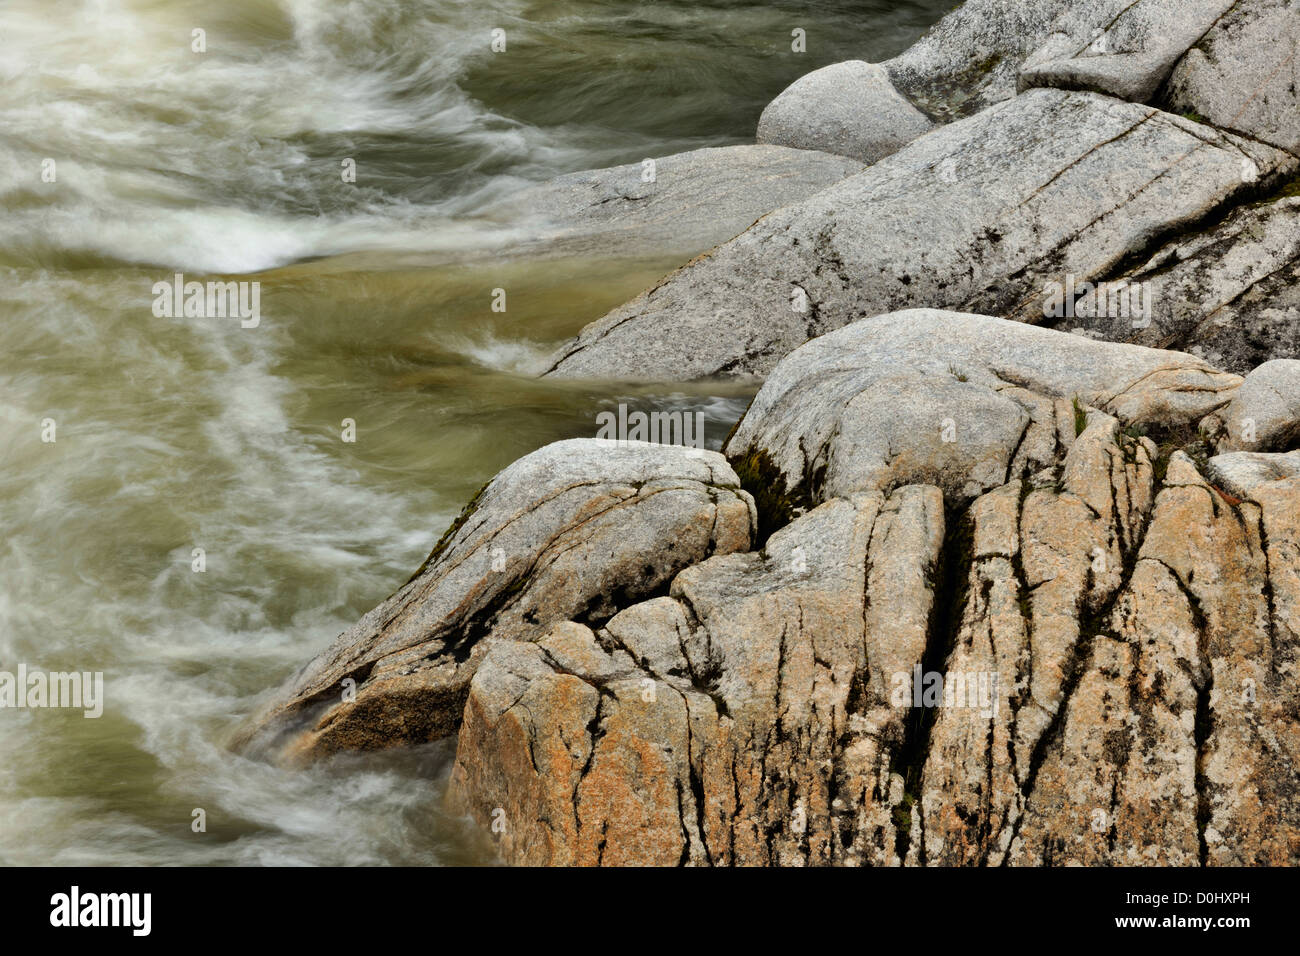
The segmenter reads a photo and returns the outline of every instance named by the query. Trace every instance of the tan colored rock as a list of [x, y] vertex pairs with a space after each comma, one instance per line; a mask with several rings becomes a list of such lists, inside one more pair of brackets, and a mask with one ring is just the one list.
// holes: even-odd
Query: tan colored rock
[[[1009, 852], [1012, 863], [1105, 863], [1129, 865], [1275, 865], [1294, 862], [1300, 852], [1300, 808], [1295, 771], [1298, 738], [1293, 633], [1278, 644], [1278, 613], [1270, 595], [1276, 583], [1289, 584], [1294, 571], [1277, 572], [1294, 561], [1294, 515], [1300, 505], [1300, 485], [1284, 481], [1263, 486], [1268, 515], [1257, 501], [1234, 503], [1202, 479], [1190, 459], [1178, 453], [1172, 461], [1132, 575], [1104, 628], [1084, 651], [1079, 663], [1083, 676], [1068, 703], [1060, 738], [1049, 748]], [[1277, 528], [1282, 548], [1260, 531], [1271, 523]]]
[[[1196, 417], [1185, 405], [1154, 442], [1111, 414], [1035, 391], [1014, 384], [1040, 458], [1009, 481], [947, 507], [937, 486], [874, 487], [827, 500], [773, 533], [760, 553], [717, 556], [679, 573], [666, 596], [630, 606], [598, 629], [562, 622], [535, 644], [497, 644], [473, 680], [450, 792], [452, 803], [486, 825], [503, 820], [498, 845], [510, 862], [754, 865], [1272, 865], [1300, 863], [1300, 542], [1300, 475], [1285, 456], [1250, 455], [1252, 470], [1235, 494], [1207, 480], [1190, 456], [1169, 446]], [[853, 357], [833, 348], [801, 372], [801, 380], [852, 381]], [[1022, 377], [1045, 389], [1055, 374], [1089, 375], [1086, 354], [1075, 368]], [[766, 410], [757, 399], [750, 416], [807, 403], [793, 390]], [[1243, 474], [1229, 454], [1204, 466], [1207, 475]], [[993, 339], [1007, 370], [1025, 357]], [[1157, 388], [1170, 367], [1162, 362], [1148, 379]], [[972, 384], [981, 367], [966, 356]]]
[[506, 859], [515, 862], [755, 865], [790, 865], [897, 861], [891, 802], [902, 799], [902, 788], [888, 768], [905, 741], [905, 711], [889, 706], [890, 670], [911, 674], [925, 648], [943, 527], [942, 499], [935, 488], [909, 487], [884, 500], [877, 494], [830, 501], [773, 536], [762, 553], [713, 558], [677, 576], [670, 597], [632, 606], [597, 633], [564, 623], [535, 645], [504, 645], [490, 652], [472, 686], [452, 780], [451, 801], [487, 825], [500, 807], [506, 828], [499, 843]]
[[976, 705], [938, 709], [920, 786], [924, 841], [922, 861], [941, 865], [971, 865], [1001, 861], [1007, 834], [1022, 817], [1024, 796], [1033, 785], [1040, 753], [1070, 691], [1078, 647], [1090, 638], [1088, 622], [1101, 613], [1118, 590], [1143, 533], [1154, 495], [1153, 444], [1121, 435], [1115, 418], [1092, 412], [1086, 429], [1071, 446], [1058, 470], [1030, 485], [1015, 482], [981, 497], [969, 510], [973, 545], [964, 607], [945, 671], [991, 689]]

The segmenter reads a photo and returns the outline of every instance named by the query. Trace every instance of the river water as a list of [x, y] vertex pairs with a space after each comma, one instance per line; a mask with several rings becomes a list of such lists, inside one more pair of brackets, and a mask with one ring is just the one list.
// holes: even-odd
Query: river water
[[[222, 0], [5, 0], [0, 14], [0, 669], [104, 672], [106, 702], [98, 720], [70, 710], [0, 710], [0, 864], [449, 864], [491, 862], [493, 849], [479, 832], [440, 810], [452, 742], [289, 773], [230, 753], [222, 741], [265, 694], [409, 576], [469, 496], [500, 467], [552, 440], [596, 434], [595, 414], [618, 403], [704, 410], [715, 448], [749, 397], [727, 388], [627, 389], [535, 381], [530, 374], [553, 346], [680, 263], [627, 260], [452, 266], [447, 254], [477, 241], [461, 218], [528, 181], [690, 149], [750, 141], [762, 106], [799, 74], [843, 58], [884, 59], [908, 45], [951, 4], [947, 0], [743, 3], [730, 0]], [[177, 273], [261, 282], [260, 325], [245, 329], [237, 319], [155, 316], [152, 285]], [[485, 288], [510, 286], [510, 311], [492, 313]], [[807, 53], [789, 51], [794, 27], [808, 32]], [[505, 29], [506, 54], [490, 51], [491, 30]], [[339, 175], [345, 159], [356, 161], [356, 183]], [[343, 419], [355, 421], [355, 441], [343, 441]]]

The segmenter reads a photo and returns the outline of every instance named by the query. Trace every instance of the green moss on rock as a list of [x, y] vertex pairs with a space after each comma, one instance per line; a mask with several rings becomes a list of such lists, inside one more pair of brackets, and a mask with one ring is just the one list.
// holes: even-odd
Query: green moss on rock
[[814, 505], [806, 482], [790, 489], [783, 473], [764, 449], [752, 448], [730, 459], [730, 463], [741, 481], [741, 487], [753, 497], [758, 514], [758, 545], [762, 546], [773, 533], [788, 524]]

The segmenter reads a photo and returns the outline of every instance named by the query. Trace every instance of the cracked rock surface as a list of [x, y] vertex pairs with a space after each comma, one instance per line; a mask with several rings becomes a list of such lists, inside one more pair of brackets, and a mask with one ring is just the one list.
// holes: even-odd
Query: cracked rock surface
[[[1204, 92], [1220, 103], [1246, 100], [1236, 95], [1255, 73], [1217, 68], [1217, 63], [1245, 54], [1261, 65], [1269, 58], [1267, 30], [1281, 36], [1289, 26], [1280, 12], [1293, 0], [966, 0], [947, 15], [911, 48], [884, 64], [896, 86], [924, 111], [940, 121], [969, 116], [1036, 86], [1096, 91], [1135, 102], [1152, 102], [1177, 66], [1189, 91], [1189, 97]], [[1190, 48], [1204, 50], [1199, 59], [1187, 55]]]
[[1197, 114], [1213, 125], [1249, 135], [1300, 155], [1300, 4], [1293, 0], [1238, 0], [1179, 61], [1161, 97], [1161, 106], [1175, 112]]
[[[1271, 359], [1300, 358], [1300, 196], [1282, 195], [1234, 210], [1219, 223], [1171, 240], [1138, 266], [1121, 270], [1098, 284], [1094, 293], [1079, 300], [1072, 316], [1046, 320], [1049, 326], [1105, 339], [1192, 352], [1223, 369], [1243, 374]], [[1147, 310], [1141, 315], [1099, 307], [1137, 289], [1143, 289]]]
[[515, 462], [492, 480], [463, 512], [412, 579], [352, 627], [287, 683], [244, 732], [240, 743], [261, 745], [289, 762], [315, 759], [342, 750], [371, 750], [438, 739], [457, 730], [470, 679], [491, 643], [536, 638], [555, 622], [573, 618], [598, 623], [632, 601], [664, 588], [677, 572], [712, 555], [749, 549], [755, 522], [753, 503], [724, 459], [715, 452], [634, 442], [581, 439], [553, 443]]
[[[894, 852], [888, 807], [872, 795], [890, 789], [889, 755], [904, 737], [904, 713], [888, 707], [888, 676], [867, 670], [867, 658], [910, 671], [924, 649], [943, 525], [942, 499], [935, 488], [909, 487], [886, 499], [877, 494], [830, 501], [774, 535], [762, 553], [713, 558], [677, 577], [667, 598], [628, 608], [599, 631], [562, 624], [541, 641], [490, 654], [472, 688], [452, 782], [452, 798], [482, 820], [500, 806], [508, 823], [501, 846], [507, 860], [538, 864], [779, 864], [887, 861]], [[863, 581], [879, 583], [870, 606]]]
[[1246, 500], [1232, 501], [1205, 480], [1188, 457], [1178, 452], [1170, 463], [1145, 536], [1114, 605], [1075, 652], [1074, 670], [1079, 676], [1062, 708], [1058, 734], [1039, 765], [1020, 820], [999, 836], [1010, 863], [1293, 865], [1300, 854], [1300, 806], [1296, 760], [1300, 758], [1296, 663], [1300, 640], [1296, 582], [1300, 485], [1293, 478], [1259, 484]]
[[1075, 6], [1093, 7], [1091, 0], [1078, 5], [1070, 0], [966, 0], [945, 16], [908, 50], [884, 63], [896, 87], [932, 118], [941, 121], [964, 118], [1016, 96], [1019, 69], [1024, 60], [1048, 38], [1058, 17]]
[[[833, 417], [894, 370], [908, 366], [922, 385], [951, 362], [955, 383], [1013, 402], [1035, 436], [971, 487], [961, 460], [934, 466], [948, 488], [906, 472], [821, 485], [754, 553], [715, 556], [676, 575], [667, 595], [625, 608], [600, 627], [566, 621], [535, 642], [494, 645], [472, 682], [448, 799], [483, 823], [500, 820], [499, 846], [506, 861], [536, 864], [863, 865], [1267, 865], [1300, 861], [1300, 475], [1292, 455], [1234, 454], [1205, 460], [1193, 424], [1207, 410], [1231, 401], [1241, 381], [1186, 355], [1096, 343], [993, 318], [937, 315], [908, 322], [862, 323], [804, 347], [780, 364], [731, 440], [748, 450], [768, 436], [788, 449], [815, 445], [812, 428], [865, 454], [852, 425]], [[876, 394], [867, 407], [934, 401], [934, 413], [963, 404], [961, 394], [908, 392], [907, 380], [888, 399]], [[906, 422], [886, 435], [896, 456], [927, 455], [928, 435]], [[1054, 349], [1081, 346], [1075, 364]]]
[[1237, 5], [1237, 0], [1099, 0], [1095, 2], [1070, 4], [1054, 22], [1043, 45], [1030, 54], [1020, 68], [1019, 88], [1043, 86], [1097, 91], [1135, 102], [1150, 102], [1187, 50], [1203, 38], [1231, 8]]

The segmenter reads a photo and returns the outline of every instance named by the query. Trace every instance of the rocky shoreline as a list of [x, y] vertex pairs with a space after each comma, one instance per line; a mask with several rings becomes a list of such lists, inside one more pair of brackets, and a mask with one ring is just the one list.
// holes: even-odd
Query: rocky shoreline
[[1300, 863], [1300, 217], [1300, 8], [1286, 0], [966, 0], [911, 49], [885, 64], [839, 63], [798, 80], [762, 114], [756, 144], [561, 177], [488, 214], [532, 236], [511, 254], [540, 256], [575, 250], [705, 252], [559, 349], [545, 375], [658, 383], [737, 377], [763, 386], [721, 451], [581, 438], [549, 445], [507, 467], [472, 500], [412, 579], [297, 674], [238, 735], [236, 746], [293, 764], [460, 735], [448, 800], [491, 831], [506, 862], [529, 864], [896, 865], [1271, 865]]

